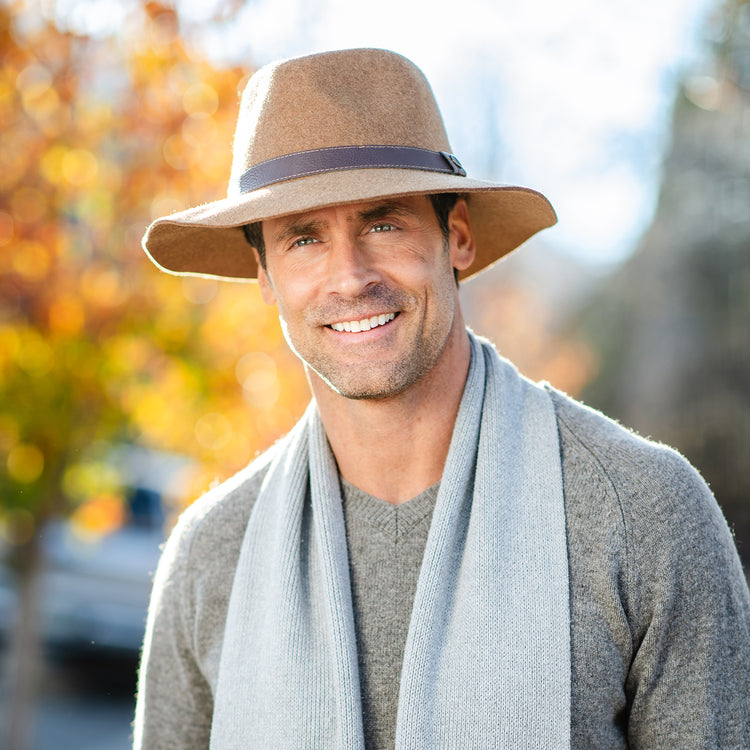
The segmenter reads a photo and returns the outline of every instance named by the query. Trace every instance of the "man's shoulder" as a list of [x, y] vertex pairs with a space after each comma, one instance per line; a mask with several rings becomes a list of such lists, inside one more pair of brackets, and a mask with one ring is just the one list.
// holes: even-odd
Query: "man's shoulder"
[[547, 390], [553, 401], [559, 426], [574, 435], [595, 454], [603, 459], [643, 456], [653, 457], [665, 455], [679, 456], [674, 450], [651, 439], [642, 436], [602, 413], [562, 392], [548, 386]]
[[[610, 419], [562, 394], [551, 391], [557, 414], [562, 454], [564, 493], [572, 558], [581, 559], [585, 568], [599, 569], [604, 558], [611, 559], [611, 569], [624, 571], [627, 592], [622, 595], [634, 633], [641, 633], [662, 601], [666, 601], [677, 587], [690, 592], [696, 607], [710, 607], [711, 596], [721, 597], [728, 589], [747, 611], [747, 591], [733, 539], [723, 514], [707, 484], [687, 460], [672, 448], [639, 436]], [[598, 550], [599, 559], [591, 560], [587, 556], [589, 550]]]
[[710, 490], [698, 472], [680, 453], [670, 447], [639, 435], [599, 412], [553, 389], [549, 389], [556, 411], [563, 458], [563, 474], [568, 496], [583, 495], [592, 500], [591, 482], [598, 486], [598, 494], [610, 496], [617, 504], [624, 522], [639, 525], [653, 523], [667, 527], [676, 519], [681, 524], [688, 520], [701, 523], [708, 520], [722, 525], [724, 520]]
[[178, 545], [185, 561], [192, 560], [206, 561], [212, 558], [219, 549], [224, 557], [235, 548], [239, 550], [248, 520], [275, 451], [275, 446], [262, 454], [233, 476], [213, 487], [189, 506], [181, 513], [171, 534], [170, 543]]

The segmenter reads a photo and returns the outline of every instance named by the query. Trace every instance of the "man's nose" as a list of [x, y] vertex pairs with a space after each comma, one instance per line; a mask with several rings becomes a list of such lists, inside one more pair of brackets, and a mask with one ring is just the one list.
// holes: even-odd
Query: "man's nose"
[[328, 280], [329, 292], [352, 298], [359, 296], [369, 285], [376, 283], [380, 280], [379, 272], [374, 265], [372, 255], [365, 246], [354, 237], [347, 236], [335, 238], [332, 242], [332, 247], [329, 256]]

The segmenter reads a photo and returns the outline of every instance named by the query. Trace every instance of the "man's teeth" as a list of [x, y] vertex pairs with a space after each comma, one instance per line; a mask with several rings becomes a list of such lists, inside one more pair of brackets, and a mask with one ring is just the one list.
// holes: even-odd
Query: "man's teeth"
[[331, 328], [336, 331], [359, 332], [369, 330], [378, 326], [382, 326], [395, 318], [396, 313], [390, 313], [386, 314], [381, 314], [370, 318], [357, 321], [351, 321], [331, 324]]

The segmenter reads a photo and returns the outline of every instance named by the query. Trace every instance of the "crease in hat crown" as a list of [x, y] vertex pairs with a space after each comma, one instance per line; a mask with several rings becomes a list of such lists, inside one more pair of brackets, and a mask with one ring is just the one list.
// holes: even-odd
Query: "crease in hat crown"
[[[250, 79], [242, 96], [233, 147], [233, 162], [226, 198], [153, 221], [143, 239], [144, 250], [159, 267], [171, 273], [215, 276], [232, 280], [256, 278], [255, 258], [241, 228], [244, 224], [326, 206], [408, 194], [456, 192], [469, 195], [470, 216], [477, 239], [477, 260], [464, 276], [469, 276], [506, 254], [536, 232], [557, 221], [545, 196], [528, 189], [469, 179], [453, 154], [434, 95], [423, 73], [411, 62], [397, 53], [376, 49], [356, 49], [320, 53], [273, 63], [258, 70]], [[269, 164], [276, 170], [269, 182], [264, 171]], [[242, 177], [252, 173], [254, 179], [249, 189]]]
[[289, 154], [343, 146], [362, 145], [408, 146], [451, 152], [442, 119], [429, 84], [419, 69], [403, 57], [388, 51], [364, 49], [326, 53], [288, 60], [266, 66], [250, 79], [243, 95], [234, 145], [234, 156], [229, 195], [238, 195], [240, 174], [253, 165]]

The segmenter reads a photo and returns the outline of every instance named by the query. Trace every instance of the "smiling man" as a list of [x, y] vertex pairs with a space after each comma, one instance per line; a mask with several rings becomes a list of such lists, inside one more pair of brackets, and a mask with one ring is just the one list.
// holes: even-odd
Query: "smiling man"
[[[475, 255], [466, 202], [459, 199], [450, 212], [444, 234], [431, 201], [422, 195], [333, 207], [263, 222], [264, 258], [259, 260], [258, 280], [264, 300], [277, 306], [287, 342], [307, 366], [310, 385], [343, 479], [373, 496], [394, 504], [408, 500], [440, 479], [470, 360], [469, 340], [461, 314], [453, 271], [468, 269]], [[370, 437], [374, 435], [397, 435], [374, 451]]]
[[257, 280], [264, 300], [277, 308], [287, 341], [306, 367], [314, 400], [290, 434], [232, 479], [192, 504], [171, 534], [155, 580], [140, 675], [135, 727], [135, 748], [561, 748], [750, 747], [750, 598], [730, 533], [708, 488], [690, 466], [670, 449], [647, 442], [551, 388], [531, 383], [464, 325], [456, 283], [482, 270], [555, 221], [549, 201], [533, 190], [470, 179], [452, 154], [434, 98], [421, 72], [399, 54], [369, 49], [329, 52], [276, 63], [258, 71], [243, 94], [228, 198], [155, 221], [143, 241], [156, 264], [170, 272]]
[[[423, 196], [407, 196], [402, 199], [332, 207], [264, 222], [265, 261], [259, 267], [258, 280], [265, 301], [278, 306], [286, 337], [300, 358], [336, 393], [352, 398], [383, 398], [401, 393], [432, 370], [450, 338], [450, 352], [465, 338], [465, 364], [456, 376], [462, 389], [468, 362], [468, 342], [460, 317], [452, 269], [466, 270], [474, 257], [467, 207], [463, 200], [451, 212], [448, 237], [443, 236], [430, 200]], [[317, 399], [325, 396], [327, 389], [319, 389], [316, 377], [311, 381]]]

